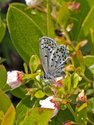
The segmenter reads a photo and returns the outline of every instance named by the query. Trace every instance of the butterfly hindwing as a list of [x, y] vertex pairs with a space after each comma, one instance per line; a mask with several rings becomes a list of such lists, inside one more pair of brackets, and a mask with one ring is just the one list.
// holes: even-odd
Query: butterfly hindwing
[[57, 68], [61, 66], [64, 65], [67, 60], [68, 56], [68, 52], [65, 46], [63, 45], [58, 46], [60, 45], [58, 45], [56, 49], [54, 49], [51, 55], [51, 57], [49, 61], [50, 62], [50, 66], [49, 66], [51, 71], [56, 71], [54, 70], [59, 69]]

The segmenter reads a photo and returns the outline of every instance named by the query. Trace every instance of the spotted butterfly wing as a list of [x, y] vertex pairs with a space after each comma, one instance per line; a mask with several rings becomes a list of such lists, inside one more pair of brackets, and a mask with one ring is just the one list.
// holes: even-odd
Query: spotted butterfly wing
[[65, 62], [66, 64], [69, 58], [68, 57], [68, 52], [67, 48], [63, 45], [57, 45], [57, 48], [54, 50], [53, 51], [51, 55], [51, 57], [49, 62], [50, 64], [49, 65], [50, 69], [49, 67], [51, 74], [54, 78], [62, 76], [65, 74], [64, 70]]
[[45, 74], [48, 74], [49, 70], [49, 62], [51, 55], [52, 51], [57, 47], [56, 42], [52, 39], [48, 37], [45, 37], [45, 36], [41, 38], [40, 41], [40, 54], [42, 62], [42, 64]]
[[54, 78], [62, 76], [64, 73], [64, 66], [67, 61], [68, 57], [68, 52], [65, 46], [63, 45], [57, 45], [55, 41], [52, 39], [48, 37], [42, 37], [40, 40], [40, 51], [42, 63], [45, 75], [45, 78], [48, 79], [54, 79]]

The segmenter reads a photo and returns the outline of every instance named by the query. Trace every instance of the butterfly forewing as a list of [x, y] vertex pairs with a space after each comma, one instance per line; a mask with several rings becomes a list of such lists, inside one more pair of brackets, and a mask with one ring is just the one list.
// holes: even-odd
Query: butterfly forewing
[[49, 70], [49, 62], [51, 55], [51, 54], [56, 47], [57, 47], [56, 42], [52, 39], [48, 37], [42, 37], [40, 40], [40, 53], [43, 67], [45, 73], [48, 74]]

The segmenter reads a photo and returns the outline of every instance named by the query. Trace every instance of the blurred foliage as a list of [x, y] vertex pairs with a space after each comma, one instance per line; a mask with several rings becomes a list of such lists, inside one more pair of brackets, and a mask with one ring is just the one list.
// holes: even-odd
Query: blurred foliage
[[[1, 56], [4, 55], [6, 56], [0, 58], [0, 124], [3, 125], [48, 125], [63, 125], [61, 124], [67, 125], [68, 121], [70, 123], [69, 125], [75, 124], [80, 125], [94, 125], [94, 20], [93, 22], [94, 14], [94, 0], [75, 0], [77, 1], [71, 0], [48, 0], [42, 1], [39, 6], [27, 6], [21, 3], [11, 3], [6, 13], [3, 11], [9, 3], [9, 1], [0, 1], [0, 5], [1, 9], [0, 14], [1, 18], [0, 19], [0, 42], [1, 50], [0, 48]], [[43, 36], [47, 36], [55, 39], [58, 44], [64, 44], [68, 46], [70, 59], [68, 63], [65, 68], [66, 76], [63, 80], [53, 84], [47, 83], [42, 79], [43, 71], [40, 59], [39, 44], [39, 39]], [[24, 74], [22, 78], [23, 84], [18, 88], [12, 89], [6, 84], [7, 80], [7, 73], [6, 68], [3, 66], [5, 59], [9, 64], [13, 63], [13, 67], [8, 69], [19, 69], [24, 66]], [[57, 115], [53, 118], [51, 118], [54, 110], [41, 108], [40, 109], [39, 100], [45, 98], [52, 95], [54, 95], [56, 102], [60, 104], [59, 107], [59, 111]], [[10, 93], [21, 100], [20, 101], [15, 108], [6, 93]], [[22, 61], [19, 61], [19, 56], [14, 54], [17, 52], [25, 62], [22, 67]], [[82, 90], [84, 93], [81, 94]], [[78, 96], [80, 92], [80, 97]], [[18, 64], [21, 63], [21, 66]], [[12, 57], [12, 59], [8, 57]]]

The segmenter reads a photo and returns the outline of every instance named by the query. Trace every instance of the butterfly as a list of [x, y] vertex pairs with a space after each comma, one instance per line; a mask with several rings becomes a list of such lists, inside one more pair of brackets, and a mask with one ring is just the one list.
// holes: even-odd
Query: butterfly
[[64, 67], [66, 63], [67, 63], [69, 58], [68, 55], [68, 51], [65, 45], [57, 45], [56, 41], [55, 40], [45, 36], [44, 35], [41, 39], [40, 37], [40, 52], [41, 60], [44, 71], [44, 79], [54, 79], [58, 77], [65, 76]]

